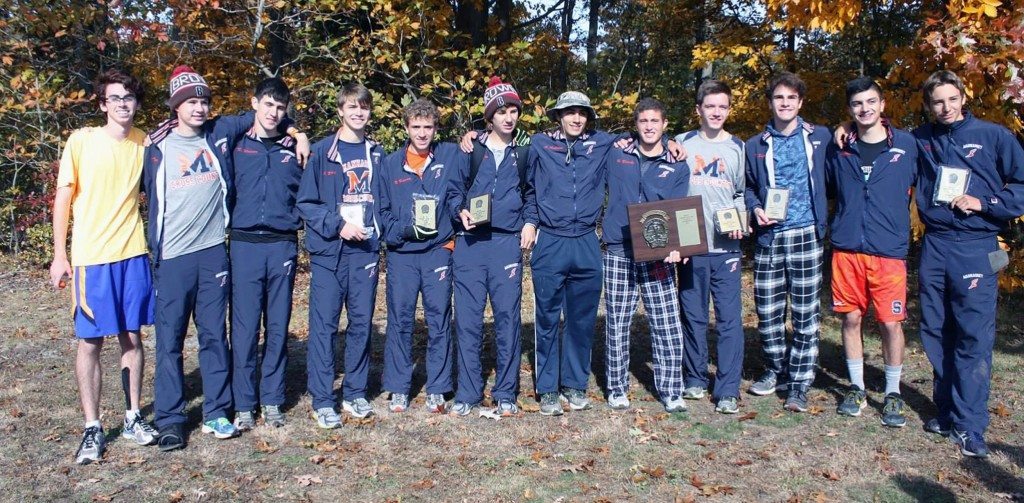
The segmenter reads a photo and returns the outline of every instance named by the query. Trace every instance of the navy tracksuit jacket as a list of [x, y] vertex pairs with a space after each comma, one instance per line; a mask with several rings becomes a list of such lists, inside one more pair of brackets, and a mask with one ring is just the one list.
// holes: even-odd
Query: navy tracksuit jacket
[[[538, 394], [558, 392], [561, 386], [586, 390], [589, 377], [596, 316], [602, 287], [602, 266], [600, 245], [596, 233], [596, 226], [604, 201], [604, 159], [616, 138], [602, 131], [590, 131], [570, 142], [560, 130], [532, 135], [531, 156], [527, 174], [529, 188], [525, 210], [525, 221], [539, 225], [538, 239], [530, 258], [535, 299], [535, 387]], [[559, 340], [558, 326], [563, 314], [565, 319], [564, 336]]]
[[[285, 400], [285, 372], [287, 364], [287, 337], [292, 305], [292, 298], [297, 256], [296, 241], [301, 222], [295, 203], [302, 171], [295, 154], [295, 140], [285, 135], [268, 147], [251, 128], [239, 139], [232, 152], [234, 172], [235, 202], [232, 215], [230, 253], [232, 293], [231, 308], [232, 391], [235, 409], [239, 411], [252, 411], [259, 405], [282, 405]], [[261, 322], [264, 328], [264, 345], [260, 370], [257, 378], [257, 358]]]
[[[392, 393], [409, 394], [414, 366], [412, 355], [412, 338], [417, 297], [421, 294], [427, 331], [426, 369], [427, 373], [426, 391], [430, 394], [442, 394], [452, 391], [451, 304], [452, 289], [451, 252], [445, 246], [454, 236], [452, 217], [446, 199], [450, 178], [465, 169], [463, 165], [469, 162], [469, 156], [461, 152], [456, 144], [435, 143], [423, 169], [422, 178], [406, 165], [407, 144], [384, 159], [379, 179], [379, 213], [388, 250], [386, 283], [388, 319], [382, 384], [384, 389]], [[413, 223], [414, 200], [418, 198], [432, 198], [436, 200], [435, 212], [437, 236], [419, 242], [407, 236]]]
[[[199, 360], [203, 389], [203, 416], [207, 420], [225, 417], [233, 410], [230, 378], [231, 362], [226, 333], [226, 316], [230, 285], [228, 258], [224, 245], [220, 245], [166, 260], [162, 258], [163, 225], [166, 218], [162, 202], [166, 187], [165, 170], [170, 169], [163, 159], [163, 142], [177, 123], [176, 119], [164, 122], [150, 135], [151, 145], [145, 149], [143, 171], [143, 187], [149, 199], [148, 241], [155, 267], [154, 284], [157, 299], [156, 314], [156, 370], [154, 378], [154, 403], [155, 421], [158, 428], [186, 423], [182, 350], [189, 320], [194, 315], [199, 345]], [[202, 131], [215, 158], [212, 168], [220, 174], [225, 223], [229, 223], [230, 207], [233, 200], [233, 161], [231, 153], [236, 139], [252, 126], [255, 115], [251, 112], [240, 116], [222, 116], [205, 122]]]
[[[827, 223], [828, 210], [825, 177], [825, 155], [813, 155], [814, 151], [827, 146], [831, 141], [831, 134], [827, 128], [804, 123], [804, 129], [801, 133], [805, 141], [805, 147], [810, 169], [809, 178], [812, 213], [814, 217], [816, 234], [819, 239], [824, 239]], [[774, 186], [774, 158], [769, 153], [768, 143], [771, 133], [767, 131], [748, 139], [745, 145], [745, 151], [747, 172], [746, 189], [744, 197], [748, 210], [752, 211], [756, 208], [763, 208], [763, 202], [767, 195], [768, 188]], [[757, 219], [751, 214], [750, 223], [754, 230], [758, 247], [766, 247], [771, 244], [777, 224], [764, 228], [758, 225]]]
[[466, 163], [450, 178], [448, 208], [461, 229], [461, 221], [458, 216], [472, 198], [485, 194], [491, 194], [491, 222], [459, 233], [453, 255], [455, 323], [458, 346], [458, 382], [455, 401], [474, 404], [482, 401], [485, 381], [480, 362], [480, 356], [483, 339], [483, 315], [486, 302], [489, 295], [493, 314], [496, 351], [495, 382], [491, 393], [495, 400], [515, 400], [519, 391], [519, 373], [521, 354], [521, 335], [522, 255], [520, 247], [520, 235], [524, 222], [524, 198], [518, 165], [518, 145], [514, 141], [505, 148], [505, 154], [500, 166], [486, 145], [487, 133], [483, 133], [476, 140], [485, 151], [475, 178], [470, 186], [470, 163]]
[[[333, 388], [335, 373], [334, 336], [337, 332], [343, 303], [347, 309], [348, 322], [346, 330], [345, 373], [342, 392], [346, 401], [365, 397], [368, 378], [372, 320], [378, 281], [380, 230], [377, 215], [377, 183], [384, 155], [383, 148], [369, 140], [365, 141], [365, 155], [355, 159], [341, 159], [338, 146], [338, 135], [331, 135], [313, 145], [310, 159], [302, 177], [297, 206], [306, 224], [305, 246], [310, 255], [312, 269], [309, 303], [309, 336], [307, 352], [307, 386], [312, 398], [314, 409], [336, 406]], [[340, 203], [360, 203], [365, 205], [363, 222], [352, 222], [369, 230], [367, 239], [363, 241], [348, 241], [341, 239], [339, 234], [345, 223], [338, 212]]]
[[[965, 119], [950, 125], [926, 124], [913, 131], [920, 149], [920, 173], [917, 185], [916, 201], [926, 228], [922, 250], [919, 275], [922, 316], [920, 329], [923, 346], [934, 368], [933, 396], [942, 426], [982, 434], [990, 422], [987, 406], [991, 376], [991, 361], [994, 342], [998, 271], [989, 262], [1004, 253], [998, 247], [996, 235], [1012, 219], [1024, 214], [1024, 150], [1010, 131], [1001, 126], [975, 118], [966, 112]], [[967, 215], [946, 205], [931, 205], [939, 165], [971, 169], [967, 193], [981, 201], [982, 211]]]
[[835, 211], [830, 222], [832, 247], [836, 249], [890, 258], [905, 259], [909, 247], [910, 231], [910, 205], [911, 189], [916, 181], [918, 172], [918, 150], [916, 141], [910, 133], [887, 125], [887, 149], [874, 160], [869, 179], [865, 181], [855, 135], [847, 142], [847, 148], [840, 149], [835, 143], [829, 145], [826, 156], [825, 172], [829, 195], [836, 200]]

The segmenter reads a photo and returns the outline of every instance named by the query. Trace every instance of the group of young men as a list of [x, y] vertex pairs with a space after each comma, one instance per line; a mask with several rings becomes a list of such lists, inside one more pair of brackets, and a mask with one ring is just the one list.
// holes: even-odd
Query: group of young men
[[[50, 272], [54, 287], [73, 284], [78, 355], [76, 368], [86, 427], [76, 458], [82, 464], [101, 459], [106, 442], [99, 418], [102, 337], [119, 336], [126, 411], [122, 436], [166, 450], [182, 449], [187, 441], [182, 350], [189, 317], [196, 321], [203, 388], [203, 432], [227, 439], [255, 426], [257, 411], [267, 425], [282, 426], [288, 331], [300, 228], [304, 230], [311, 271], [306, 372], [315, 423], [323, 429], [341, 426], [336, 397], [334, 340], [343, 308], [347, 316], [341, 410], [361, 419], [376, 412], [366, 396], [373, 315], [382, 248], [386, 248], [387, 323], [382, 384], [394, 414], [410, 407], [416, 305], [421, 300], [427, 330], [425, 408], [466, 417], [482, 407], [486, 378], [481, 365], [484, 307], [490, 299], [496, 351], [492, 406], [479, 412], [488, 418], [518, 414], [523, 252], [529, 249], [534, 294], [534, 385], [543, 416], [591, 407], [587, 393], [598, 304], [605, 291], [607, 406], [629, 408], [629, 326], [642, 296], [650, 326], [655, 387], [667, 411], [686, 410], [685, 399], [702, 399], [709, 390], [707, 333], [710, 296], [719, 331], [713, 397], [718, 412], [738, 413], [743, 354], [739, 242], [750, 231], [755, 235], [754, 286], [766, 371], [748, 390], [758, 396], [786, 389], [785, 409], [804, 412], [817, 361], [823, 249], [830, 193], [837, 201], [832, 219], [833, 307], [843, 315], [843, 336], [852, 386], [837, 412], [857, 416], [866, 404], [860, 327], [870, 302], [883, 326], [886, 384], [883, 424], [902, 427], [906, 422], [900, 392], [911, 188], [927, 227], [921, 263], [922, 340], [935, 369], [935, 400], [939, 414], [925, 429], [954, 436], [966, 455], [987, 455], [984, 439], [998, 267], [1001, 263], [995, 234], [1024, 209], [1024, 152], [1008, 130], [976, 119], [963, 109], [964, 87], [953, 73], [937, 72], [925, 85], [924, 98], [937, 121], [906, 134], [884, 120], [882, 90], [870, 79], [856, 79], [846, 89], [853, 124], [845, 141], [799, 117], [806, 86], [794, 73], [773, 78], [767, 96], [772, 117], [764, 131], [744, 143], [724, 130], [733, 96], [724, 82], [706, 81], [696, 94], [700, 128], [668, 140], [666, 107], [653, 98], [640, 99], [634, 113], [635, 131], [617, 136], [595, 129], [596, 112], [582, 92], [565, 92], [547, 112], [556, 128], [530, 136], [517, 126], [522, 103], [514, 87], [494, 77], [483, 95], [486, 130], [467, 133], [460, 145], [435, 141], [440, 115], [433, 103], [417, 99], [402, 112], [408, 142], [390, 155], [366, 136], [373, 96], [360, 84], [344, 85], [338, 96], [339, 129], [313, 145], [288, 120], [289, 90], [281, 79], [266, 79], [256, 87], [248, 114], [210, 118], [211, 88], [190, 67], [177, 67], [168, 82], [171, 117], [148, 136], [131, 125], [143, 93], [137, 79], [113, 69], [98, 78], [95, 91], [107, 124], [74, 132], [63, 150], [54, 209], [55, 256]], [[627, 205], [701, 195], [709, 253], [685, 258], [675, 251], [661, 261], [634, 260]], [[139, 414], [143, 363], [140, 328], [148, 323], [156, 326], [155, 428]], [[966, 168], [973, 174], [965, 193], [940, 204], [933, 202], [937, 173], [946, 165]], [[716, 217], [724, 208], [753, 214], [750, 228], [721, 232]], [[138, 204], [140, 179], [149, 204], [148, 251]], [[784, 220], [765, 204], [782, 190], [788, 195]], [[71, 262], [65, 248], [70, 213], [75, 214]], [[786, 345], [786, 303], [792, 310], [793, 343]]]

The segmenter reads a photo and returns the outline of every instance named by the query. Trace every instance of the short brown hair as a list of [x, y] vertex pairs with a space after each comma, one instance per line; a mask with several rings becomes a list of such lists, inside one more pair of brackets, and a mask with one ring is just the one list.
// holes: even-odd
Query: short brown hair
[[962, 97], [966, 97], [965, 87], [961, 79], [954, 73], [948, 70], [940, 70], [933, 73], [927, 78], [922, 87], [922, 93], [925, 105], [931, 104], [931, 94], [936, 88], [942, 85], [952, 85], [958, 89]]
[[697, 106], [701, 105], [707, 96], [717, 94], [725, 94], [728, 98], [731, 105], [732, 92], [730, 87], [722, 81], [713, 79], [709, 79], [701, 83], [697, 91], [696, 100]]
[[93, 86], [98, 106], [106, 102], [106, 87], [111, 84], [120, 84], [124, 86], [126, 90], [135, 96], [137, 103], [142, 103], [144, 96], [144, 88], [142, 84], [138, 79], [124, 71], [116, 68], [110, 68], [98, 75], [95, 80]]
[[633, 115], [634, 122], [638, 120], [640, 114], [646, 111], [655, 111], [660, 113], [662, 119], [667, 119], [667, 113], [666, 108], [662, 102], [654, 98], [649, 97], [641, 99], [637, 103]]
[[373, 97], [369, 90], [363, 85], [359, 83], [349, 83], [344, 85], [337, 95], [337, 107], [340, 109], [347, 100], [352, 99], [361, 106], [372, 108]]
[[803, 99], [807, 91], [807, 87], [803, 80], [796, 74], [789, 72], [782, 72], [771, 79], [766, 91], [766, 96], [769, 101], [772, 100], [775, 89], [780, 86], [785, 86], [797, 91], [798, 97]]
[[428, 100], [423, 98], [419, 98], [403, 109], [403, 117], [405, 125], [409, 125], [411, 120], [419, 118], [427, 118], [432, 119], [435, 125], [439, 124], [440, 114], [436, 106]]

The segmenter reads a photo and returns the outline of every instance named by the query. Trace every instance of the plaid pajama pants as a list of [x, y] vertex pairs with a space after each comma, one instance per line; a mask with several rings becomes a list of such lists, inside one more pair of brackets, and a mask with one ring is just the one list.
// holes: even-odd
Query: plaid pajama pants
[[605, 252], [603, 257], [606, 323], [606, 372], [608, 392], [625, 394], [628, 390], [630, 328], [633, 316], [637, 309], [639, 299], [642, 295], [650, 327], [654, 368], [655, 386], [662, 399], [682, 394], [683, 335], [673, 265], [657, 261], [639, 262]]
[[[768, 369], [780, 376], [788, 376], [790, 389], [808, 389], [813, 381], [818, 352], [820, 314], [820, 293], [822, 282], [822, 245], [817, 239], [814, 225], [801, 228], [777, 231], [769, 247], [757, 247], [754, 258], [754, 280], [756, 308], [759, 320], [758, 329], [763, 346], [764, 357]], [[787, 348], [785, 322], [788, 293], [793, 333], [792, 347]]]

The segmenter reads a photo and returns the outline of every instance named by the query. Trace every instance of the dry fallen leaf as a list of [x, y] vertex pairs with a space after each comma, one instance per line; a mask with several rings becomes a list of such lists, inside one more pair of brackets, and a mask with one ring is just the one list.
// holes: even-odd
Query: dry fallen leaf
[[435, 480], [429, 479], [422, 479], [422, 480], [415, 482], [411, 484], [412, 488], [419, 490], [424, 490], [432, 488], [437, 484]]
[[1012, 414], [1011, 410], [1003, 403], [1001, 402], [994, 406], [991, 410], [992, 413], [1000, 417], [1010, 417]]
[[662, 478], [666, 476], [666, 470], [660, 466], [652, 468], [643, 467], [639, 470], [643, 473], [648, 475], [653, 478]]
[[807, 412], [812, 415], [815, 416], [822, 414], [825, 410], [825, 409], [821, 407], [816, 405], [813, 405], [809, 407]]
[[527, 500], [533, 499], [537, 496], [536, 495], [533, 489], [528, 487], [524, 490], [523, 494], [523, 498]]
[[756, 411], [752, 411], [737, 417], [738, 421], [741, 422], [755, 419], [757, 417], [758, 413]]
[[822, 472], [822, 476], [831, 481], [838, 481], [841, 479], [840, 475], [836, 472], [832, 470], [826, 470]]
[[811, 496], [813, 499], [814, 503], [825, 503], [827, 502], [827, 498], [824, 492], [818, 491], [813, 493], [812, 492]]
[[317, 454], [319, 455], [314, 455], [308, 458], [308, 460], [312, 463], [317, 465], [321, 464], [326, 460], [325, 456], [321, 455]]
[[275, 452], [278, 450], [276, 447], [270, 445], [266, 440], [261, 439], [256, 442], [255, 449], [256, 451], [261, 453], [268, 454]]
[[695, 474], [693, 474], [690, 479], [690, 484], [694, 487], [698, 489], [702, 489], [704, 487], [705, 483]]
[[172, 493], [169, 496], [168, 502], [171, 503], [179, 503], [183, 500], [184, 496], [182, 492], [180, 491], [176, 491]]
[[694, 493], [689, 493], [682, 496], [676, 495], [674, 499], [674, 503], [695, 503], [696, 499]]
[[703, 457], [708, 460], [712, 461], [717, 459], [717, 454], [713, 451], [708, 451]]
[[753, 464], [752, 460], [746, 459], [742, 459], [737, 461], [734, 463], [736, 466], [747, 466]]
[[300, 486], [305, 487], [309, 486], [313, 484], [321, 484], [323, 480], [318, 477], [311, 475], [298, 475], [294, 477]]

